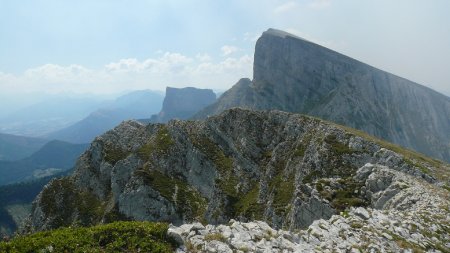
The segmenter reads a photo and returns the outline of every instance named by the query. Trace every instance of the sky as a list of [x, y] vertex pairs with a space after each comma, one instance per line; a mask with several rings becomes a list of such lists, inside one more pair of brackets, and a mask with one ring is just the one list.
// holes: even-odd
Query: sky
[[191, 86], [225, 91], [243, 77], [252, 77], [254, 46], [258, 37], [269, 27], [284, 30], [374, 66], [424, 85], [450, 96], [450, 14], [450, 0], [300, 0], [296, 1], [282, 0], [185, 0], [132, 0], [0, 0], [0, 96], [38, 92], [44, 93], [111, 94], [140, 89], [164, 90], [166, 86], [177, 87]]

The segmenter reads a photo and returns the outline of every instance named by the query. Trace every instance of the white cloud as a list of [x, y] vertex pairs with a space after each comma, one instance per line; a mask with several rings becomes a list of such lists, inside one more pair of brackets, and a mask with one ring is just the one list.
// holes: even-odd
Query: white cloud
[[196, 56], [196, 59], [200, 61], [201, 62], [208, 62], [212, 60], [211, 56], [205, 53], [201, 54], [197, 54]]
[[260, 33], [251, 33], [248, 32], [244, 33], [244, 39], [242, 40], [246, 41], [253, 42], [251, 43], [258, 41], [256, 40], [260, 37]]
[[163, 74], [170, 74], [174, 72], [179, 71], [185, 66], [192, 62], [193, 59], [177, 53], [165, 52], [161, 57], [154, 59], [147, 59], [141, 62], [134, 58], [122, 59], [117, 62], [110, 63], [105, 66], [105, 70], [116, 72], [145, 72]]
[[221, 47], [222, 55], [224, 56], [228, 56], [240, 50], [238, 49], [240, 48], [236, 48], [238, 47], [228, 45], [225, 45]]
[[39, 67], [26, 70], [24, 74], [25, 79], [31, 80], [39, 80], [44, 81], [50, 83], [55, 83], [62, 82], [69, 79], [74, 81], [85, 80], [92, 72], [88, 69], [82, 66], [78, 65], [70, 65], [65, 67], [53, 64], [46, 64]]
[[239, 58], [228, 58], [216, 64], [210, 62], [206, 63], [202, 63], [195, 68], [195, 72], [200, 75], [202, 72], [206, 75], [217, 74], [223, 74], [237, 71], [242, 73], [242, 77], [249, 77], [249, 75], [245, 75], [245, 72], [249, 70], [249, 66], [252, 67], [253, 62], [251, 56], [245, 55]]
[[332, 0], [312, 0], [309, 4], [308, 6], [313, 9], [314, 9], [318, 10], [327, 8], [331, 6], [331, 4]]
[[92, 69], [78, 65], [63, 66], [54, 64], [47, 64], [34, 68], [29, 69], [19, 75], [14, 75], [0, 72], [0, 94], [12, 93], [16, 90], [24, 92], [45, 91], [51, 93], [67, 92], [80, 93], [99, 93], [103, 94], [120, 92], [124, 90], [145, 89], [164, 90], [166, 86], [182, 87], [189, 86], [218, 89], [227, 89], [243, 77], [252, 77], [252, 57], [245, 55], [238, 57], [229, 56], [215, 63], [208, 54], [199, 54], [194, 57], [190, 57], [178, 53], [164, 52], [157, 57], [140, 60], [133, 58], [122, 59], [107, 64], [99, 69]]
[[294, 1], [290, 1], [285, 3], [284, 3], [278, 6], [274, 9], [274, 13], [277, 14], [282, 14], [286, 12], [292, 11], [294, 9], [298, 7], [298, 4]]

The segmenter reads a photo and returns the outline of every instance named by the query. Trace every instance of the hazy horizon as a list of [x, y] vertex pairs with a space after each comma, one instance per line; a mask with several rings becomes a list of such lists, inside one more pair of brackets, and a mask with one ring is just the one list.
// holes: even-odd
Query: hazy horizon
[[147, 89], [164, 91], [166, 86], [177, 87], [191, 86], [216, 90], [226, 90], [243, 77], [252, 78], [252, 70], [254, 47], [257, 38], [268, 28], [281, 29], [381, 69], [426, 86], [446, 95], [450, 96], [450, 76], [446, 60], [450, 58], [450, 19], [446, 13], [450, 6], [449, 1], [382, 1], [372, 2], [351, 0], [255, 1], [231, 1], [223, 2], [191, 1], [181, 3], [177, 1], [92, 1], [61, 2], [52, 0], [30, 1], [5, 1], [0, 1], [0, 30], [2, 37], [0, 44], [0, 94], [11, 98], [35, 94], [91, 94], [113, 96], [129, 91]]

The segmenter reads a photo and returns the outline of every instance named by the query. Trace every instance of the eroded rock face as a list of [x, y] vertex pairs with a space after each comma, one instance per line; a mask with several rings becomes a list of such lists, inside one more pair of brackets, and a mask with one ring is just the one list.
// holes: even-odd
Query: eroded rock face
[[[30, 223], [32, 230], [42, 230], [75, 223], [84, 225], [121, 219], [167, 221], [176, 224], [193, 221], [200, 221], [213, 224], [227, 222], [232, 218], [244, 221], [257, 219], [266, 221], [275, 228], [306, 228], [315, 220], [322, 218], [326, 219], [350, 206], [366, 206], [380, 208], [403, 205], [404, 200], [393, 197], [403, 185], [393, 185], [393, 174], [377, 167], [363, 166], [367, 163], [387, 166], [391, 169], [431, 183], [436, 182], [437, 171], [448, 170], [447, 165], [407, 152], [403, 155], [384, 148], [382, 143], [376, 140], [364, 138], [357, 133], [314, 118], [277, 111], [254, 111], [239, 109], [233, 109], [203, 121], [170, 121], [167, 125], [159, 124], [144, 125], [134, 121], [127, 121], [96, 139], [78, 161], [75, 172], [71, 177], [54, 181], [48, 185], [35, 201]], [[54, 210], [64, 210], [63, 216]], [[371, 178], [377, 174], [376, 180]]]
[[364, 131], [370, 134], [439, 159], [450, 161], [450, 98], [418, 84], [375, 68], [323, 47], [278, 30], [268, 29], [258, 40], [255, 47], [253, 80], [241, 81], [220, 97], [217, 102], [195, 116], [201, 118], [219, 113], [233, 107], [240, 107], [261, 110], [274, 109], [311, 115]]
[[172, 119], [188, 119], [200, 110], [209, 105], [215, 102], [216, 96], [214, 92], [210, 89], [202, 89], [191, 87], [182, 88], [178, 88], [166, 87], [166, 94], [163, 103], [163, 107], [160, 113], [152, 116], [151, 121], [155, 123], [165, 123]]
[[[228, 224], [214, 226], [210, 225], [204, 226], [198, 223], [170, 227], [168, 231], [169, 236], [176, 239], [181, 245], [176, 252], [258, 252], [426, 252], [446, 252], [450, 247], [450, 218], [448, 211], [450, 207], [449, 192], [399, 171], [375, 164], [367, 164], [358, 170], [355, 179], [361, 181], [367, 189], [365, 193], [369, 195], [372, 207], [365, 208], [361, 207], [351, 208], [340, 215], [334, 215], [327, 219], [317, 219], [308, 228], [297, 232], [274, 229], [265, 222], [260, 221], [242, 222], [231, 220]], [[378, 201], [388, 195], [390, 197], [380, 205]], [[400, 189], [393, 192], [391, 188]]]

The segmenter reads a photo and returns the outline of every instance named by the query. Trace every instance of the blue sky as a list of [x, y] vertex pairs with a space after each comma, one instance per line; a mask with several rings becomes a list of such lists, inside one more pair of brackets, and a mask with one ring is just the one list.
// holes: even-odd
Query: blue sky
[[377, 1], [359, 0], [310, 0], [288, 1], [274, 0], [208, 1], [204, 0], [182, 1], [169, 0], [153, 1], [135, 0], [131, 1], [115, 0], [33, 0], [0, 0], [0, 94], [35, 92], [113, 93], [136, 89], [149, 89], [162, 90], [167, 86], [182, 87], [186, 86], [207, 87], [224, 90], [230, 87], [242, 77], [251, 77], [254, 45], [258, 36], [270, 27], [285, 30], [350, 56], [374, 66], [428, 86], [450, 96], [450, 75], [448, 60], [450, 56], [450, 1], [442, 0], [381, 0]]

